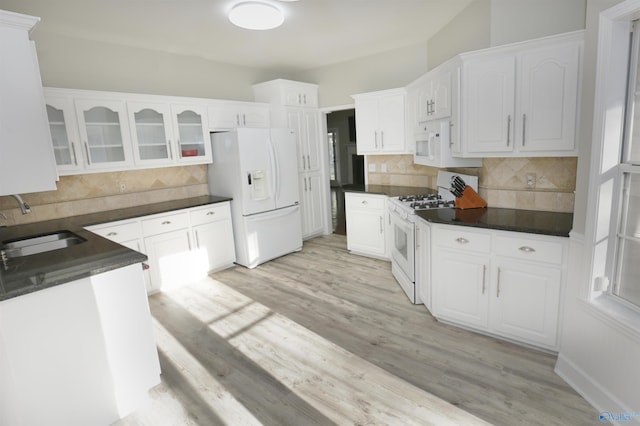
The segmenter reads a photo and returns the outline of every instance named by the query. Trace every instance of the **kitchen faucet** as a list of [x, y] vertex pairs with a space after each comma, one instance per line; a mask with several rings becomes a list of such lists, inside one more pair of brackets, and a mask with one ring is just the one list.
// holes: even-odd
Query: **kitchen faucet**
[[16, 194], [17, 195], [11, 195], [12, 197], [16, 199], [19, 204], [21, 211], [23, 215], [30, 213], [31, 211], [29, 204], [24, 201], [20, 195]]

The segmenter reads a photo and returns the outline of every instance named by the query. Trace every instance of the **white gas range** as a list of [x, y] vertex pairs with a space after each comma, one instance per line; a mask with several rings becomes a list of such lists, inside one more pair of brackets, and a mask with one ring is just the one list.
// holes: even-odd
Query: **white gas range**
[[412, 303], [417, 304], [423, 303], [415, 283], [415, 221], [417, 220], [416, 211], [447, 208], [455, 208], [455, 197], [449, 189], [453, 177], [457, 176], [461, 178], [477, 191], [477, 177], [446, 172], [438, 172], [438, 192], [427, 192], [419, 194], [397, 196], [389, 198], [388, 207], [391, 226], [391, 237], [392, 241], [391, 248], [392, 272], [397, 281]]

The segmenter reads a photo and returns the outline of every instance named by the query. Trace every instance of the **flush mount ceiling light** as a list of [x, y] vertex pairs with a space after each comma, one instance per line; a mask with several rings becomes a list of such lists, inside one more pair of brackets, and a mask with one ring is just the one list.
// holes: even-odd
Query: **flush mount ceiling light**
[[229, 12], [228, 16], [230, 21], [235, 25], [242, 28], [254, 30], [266, 30], [278, 27], [284, 22], [284, 16], [281, 10], [272, 4], [255, 1], [249, 1], [236, 4]]

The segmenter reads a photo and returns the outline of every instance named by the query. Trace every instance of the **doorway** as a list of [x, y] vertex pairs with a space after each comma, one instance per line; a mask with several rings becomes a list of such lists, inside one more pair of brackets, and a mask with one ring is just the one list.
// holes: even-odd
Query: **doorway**
[[339, 234], [346, 234], [346, 225], [344, 205], [344, 192], [343, 188], [347, 185], [364, 185], [365, 179], [364, 155], [357, 155], [356, 136], [355, 109], [352, 108], [326, 113], [327, 127], [327, 136], [329, 159], [329, 173], [331, 177], [331, 195], [333, 232]]

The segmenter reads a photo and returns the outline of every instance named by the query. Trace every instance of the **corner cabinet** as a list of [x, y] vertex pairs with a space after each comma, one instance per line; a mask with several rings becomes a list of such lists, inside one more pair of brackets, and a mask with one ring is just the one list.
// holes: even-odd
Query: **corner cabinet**
[[38, 22], [39, 18], [0, 10], [0, 57], [2, 57], [0, 87], [0, 180], [0, 196], [7, 195], [55, 190], [57, 177], [54, 154], [50, 141], [50, 131], [47, 125], [47, 116], [43, 99], [43, 90], [35, 46], [29, 37], [29, 32]]
[[433, 314], [438, 319], [482, 332], [533, 346], [555, 351], [559, 348], [558, 334], [566, 272], [563, 260], [567, 258], [567, 238], [534, 235], [522, 233], [473, 229], [454, 226], [432, 224], [432, 264]]
[[347, 241], [347, 246], [348, 250], [354, 253], [388, 260], [389, 256], [387, 248], [387, 219], [386, 196], [382, 195], [346, 192], [345, 195], [345, 206]]
[[461, 142], [459, 155], [469, 157], [500, 157], [577, 156], [576, 132], [582, 57], [583, 31], [569, 33], [460, 55], [458, 59], [461, 67], [461, 88], [459, 101], [461, 118]]
[[393, 89], [356, 95], [352, 96], [355, 102], [357, 151], [358, 155], [383, 154], [402, 154], [408, 152], [406, 145], [406, 124], [405, 113], [406, 93], [405, 89]]

